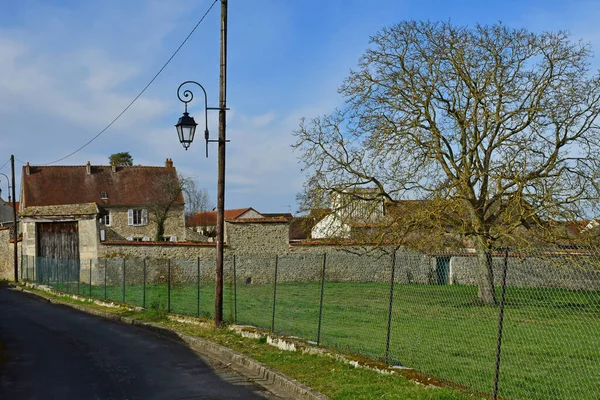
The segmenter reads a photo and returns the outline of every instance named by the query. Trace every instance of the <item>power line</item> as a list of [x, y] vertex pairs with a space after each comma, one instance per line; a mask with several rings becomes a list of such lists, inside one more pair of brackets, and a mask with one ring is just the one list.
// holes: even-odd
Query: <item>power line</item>
[[10, 162], [10, 158], [0, 167], [0, 171], [1, 170]]
[[54, 164], [72, 156], [86, 147], [94, 141], [112, 126], [130, 108], [143, 94], [148, 88], [158, 77], [189, 39], [211, 10], [218, 0], [214, 0], [214, 1], [198, 22], [184, 40], [166, 62], [143, 89], [141, 91], [108, 125], [83, 145], [74, 151], [63, 157], [54, 161], [42, 165], [49, 165]]

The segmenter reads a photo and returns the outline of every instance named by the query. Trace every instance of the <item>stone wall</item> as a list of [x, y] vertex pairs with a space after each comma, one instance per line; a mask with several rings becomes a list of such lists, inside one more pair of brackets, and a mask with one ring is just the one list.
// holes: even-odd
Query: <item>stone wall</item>
[[[507, 260], [507, 286], [558, 288], [563, 288], [575, 290], [600, 290], [600, 260], [597, 256], [575, 255], [547, 255], [535, 256], [519, 256], [511, 255]], [[476, 279], [477, 257], [453, 256], [450, 261], [450, 282], [454, 284], [475, 285]], [[501, 284], [504, 262], [504, 257], [496, 255], [493, 259], [493, 273], [496, 286]]]
[[248, 220], [243, 219], [227, 221], [225, 225], [226, 242], [229, 245], [230, 251], [240, 254], [260, 254], [264, 253], [275, 254], [288, 252], [290, 247], [289, 240], [289, 222], [281, 219], [271, 219], [265, 218]]
[[[14, 281], [14, 245], [10, 240], [11, 233], [10, 228], [4, 227], [0, 229], [0, 279]], [[18, 241], [17, 246], [18, 274], [20, 280], [21, 278], [21, 243]]]
[[[390, 282], [392, 269], [392, 248], [370, 249], [362, 246], [320, 242], [290, 244], [288, 240], [288, 224], [282, 221], [259, 222], [255, 219], [242, 222], [226, 222], [228, 241], [225, 247], [224, 271], [226, 280], [232, 281], [235, 259], [236, 277], [239, 284], [263, 284], [273, 282], [276, 264], [278, 282], [321, 281], [324, 257], [326, 258], [325, 279], [329, 282]], [[201, 281], [214, 281], [216, 247], [215, 243], [125, 242], [103, 242], [98, 247], [98, 257], [93, 260], [93, 281], [103, 281], [105, 264], [108, 282], [122, 282], [122, 263], [126, 265], [125, 272], [127, 282], [135, 282], [143, 277], [143, 259], [147, 260], [146, 270], [148, 282], [164, 281], [169, 259], [171, 263], [173, 282], [194, 282], [197, 278], [199, 261]], [[600, 290], [600, 262], [589, 256], [559, 256], [547, 254], [543, 255], [510, 255], [507, 279], [508, 285], [526, 287], [558, 287], [572, 289]], [[430, 254], [402, 249], [396, 252], [394, 281], [398, 283], [421, 284], [449, 284], [476, 285], [477, 257], [467, 254]], [[503, 257], [493, 257], [495, 283], [500, 284]], [[81, 279], [89, 282], [89, 261], [81, 260]]]
[[148, 259], [194, 259], [198, 258], [205, 259], [214, 259], [216, 252], [216, 243], [188, 243], [166, 242], [103, 242], [99, 247], [98, 258], [105, 259], [103, 258]]

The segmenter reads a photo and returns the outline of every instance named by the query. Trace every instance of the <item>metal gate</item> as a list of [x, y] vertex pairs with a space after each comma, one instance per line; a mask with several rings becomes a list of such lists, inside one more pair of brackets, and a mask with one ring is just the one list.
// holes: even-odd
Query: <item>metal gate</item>
[[47, 222], [47, 223], [36, 223], [37, 250], [36, 265], [36, 281], [43, 283], [50, 283], [78, 281], [80, 268], [79, 261], [79, 243], [78, 222]]

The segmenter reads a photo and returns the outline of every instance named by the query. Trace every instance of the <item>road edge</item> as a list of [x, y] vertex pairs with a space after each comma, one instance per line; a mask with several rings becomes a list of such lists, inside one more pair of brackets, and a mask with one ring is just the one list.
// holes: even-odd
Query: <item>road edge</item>
[[16, 286], [8, 289], [19, 291], [23, 293], [46, 301], [50, 303], [69, 307], [88, 314], [98, 316], [105, 319], [125, 324], [133, 325], [169, 340], [179, 339], [185, 343], [196, 353], [221, 363], [277, 396], [287, 398], [313, 400], [324, 400], [328, 397], [304, 384], [243, 354], [216, 343], [157, 325], [75, 304], [64, 302], [58, 299], [49, 298], [19, 286]]

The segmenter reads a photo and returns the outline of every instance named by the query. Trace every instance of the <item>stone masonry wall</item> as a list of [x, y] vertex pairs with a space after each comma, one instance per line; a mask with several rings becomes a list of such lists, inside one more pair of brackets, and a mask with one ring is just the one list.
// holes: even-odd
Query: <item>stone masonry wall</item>
[[[355, 245], [338, 245], [331, 243], [290, 244], [288, 240], [288, 225], [284, 223], [260, 223], [256, 222], [232, 223], [227, 222], [226, 227], [229, 241], [225, 248], [225, 280], [233, 280], [233, 267], [235, 258], [236, 278], [240, 284], [261, 284], [273, 282], [276, 264], [278, 281], [320, 281], [325, 257], [325, 277], [328, 282], [390, 282], [392, 269], [392, 252], [391, 248], [371, 249]], [[134, 282], [142, 277], [143, 259], [147, 260], [146, 269], [148, 282], [165, 280], [169, 258], [171, 263], [173, 283], [195, 281], [198, 276], [198, 258], [200, 265], [200, 277], [202, 281], [213, 281], [215, 272], [215, 243], [150, 243], [146, 242], [120, 243], [104, 242], [98, 246], [98, 260], [93, 261], [93, 281], [104, 280], [104, 264], [108, 281], [122, 281], [124, 259], [127, 282]], [[600, 290], [600, 262], [591, 257], [581, 256], [572, 257], [543, 255], [513, 256], [509, 257], [509, 265], [507, 279], [508, 285], [526, 287], [558, 287], [571, 289]], [[466, 254], [436, 255], [401, 249], [396, 252], [394, 281], [398, 283], [421, 284], [437, 284], [442, 283], [468, 285], [476, 284], [477, 257]], [[493, 257], [495, 283], [500, 284], [503, 257]], [[81, 262], [81, 273], [83, 281], [89, 281], [89, 267], [85, 260]], [[446, 258], [447, 275], [441, 275], [437, 265], [444, 266], [439, 260]]]
[[226, 242], [232, 251], [239, 254], [262, 254], [266, 252], [271, 254], [284, 253], [288, 252], [290, 247], [289, 242], [289, 225], [286, 221], [276, 222], [266, 219], [263, 221], [256, 219], [250, 223], [243, 220], [230, 222], [226, 222], [225, 226]]
[[[557, 256], [546, 255], [542, 256], [510, 256], [507, 261], [507, 286], [562, 288], [576, 290], [600, 290], [600, 261], [595, 257], [580, 255], [574, 255]], [[475, 285], [476, 279], [477, 257], [452, 257], [450, 263], [450, 282], [454, 284]], [[504, 262], [503, 256], [493, 257], [493, 273], [496, 286], [501, 284]]]
[[[14, 281], [14, 244], [10, 240], [10, 228], [0, 228], [0, 279]], [[18, 274], [20, 280], [21, 278], [21, 262], [20, 258], [21, 250], [21, 243], [17, 242], [18, 264]]]

